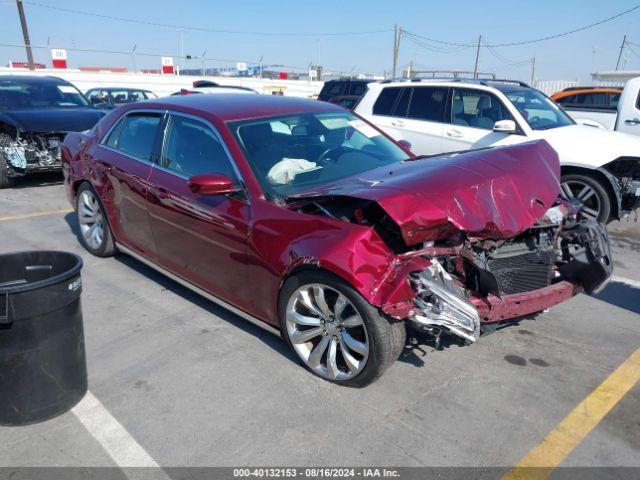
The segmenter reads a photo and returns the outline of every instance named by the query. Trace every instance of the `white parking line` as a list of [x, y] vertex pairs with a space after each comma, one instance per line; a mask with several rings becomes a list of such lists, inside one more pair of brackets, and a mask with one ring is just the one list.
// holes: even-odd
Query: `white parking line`
[[613, 276], [612, 281], [620, 283], [622, 283], [638, 288], [640, 288], [640, 281], [638, 281], [626, 278], [625, 277]]
[[169, 478], [160, 468], [158, 464], [112, 415], [94, 395], [89, 391], [84, 398], [71, 410], [89, 432], [100, 444], [118, 466], [122, 468], [133, 467], [149, 467], [159, 469], [154, 472], [154, 478]]

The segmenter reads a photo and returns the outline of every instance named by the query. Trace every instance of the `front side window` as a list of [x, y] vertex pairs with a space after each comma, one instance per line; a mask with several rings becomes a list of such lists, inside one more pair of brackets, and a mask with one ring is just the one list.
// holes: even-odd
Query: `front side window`
[[456, 125], [467, 126], [489, 130], [493, 130], [495, 122], [503, 120], [513, 120], [511, 115], [501, 101], [494, 95], [484, 91], [469, 89], [454, 89], [452, 104], [452, 123]]
[[508, 91], [504, 93], [524, 118], [533, 130], [543, 130], [557, 128], [575, 124], [575, 123], [559, 106], [539, 91], [531, 89]]
[[198, 121], [178, 116], [172, 116], [167, 127], [163, 151], [160, 162], [161, 166], [186, 176], [211, 173], [222, 174], [234, 180], [236, 176], [224, 147], [215, 132], [207, 125]]
[[133, 156], [146, 160], [150, 160], [154, 145], [157, 129], [161, 119], [161, 114], [136, 113], [128, 115], [121, 120], [112, 131], [106, 141], [106, 145]]
[[408, 113], [407, 117], [419, 120], [424, 120], [436, 122], [444, 122], [445, 116], [446, 100], [448, 92], [446, 88], [430, 87], [414, 87], [410, 102]]
[[408, 159], [407, 153], [369, 124], [347, 111], [331, 112], [312, 112], [229, 123], [230, 128], [265, 194], [273, 198], [281, 198], [332, 183], [371, 170]]

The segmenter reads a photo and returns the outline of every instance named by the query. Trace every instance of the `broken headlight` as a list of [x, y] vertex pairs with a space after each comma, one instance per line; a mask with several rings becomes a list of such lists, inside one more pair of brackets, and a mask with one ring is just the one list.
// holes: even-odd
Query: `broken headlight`
[[480, 328], [480, 319], [476, 307], [464, 297], [464, 291], [455, 284], [450, 276], [437, 261], [432, 266], [425, 270], [412, 274], [412, 280], [417, 291], [417, 295], [414, 302], [416, 310], [413, 320], [423, 326], [436, 326], [441, 327], [471, 342], [475, 342], [479, 338]]

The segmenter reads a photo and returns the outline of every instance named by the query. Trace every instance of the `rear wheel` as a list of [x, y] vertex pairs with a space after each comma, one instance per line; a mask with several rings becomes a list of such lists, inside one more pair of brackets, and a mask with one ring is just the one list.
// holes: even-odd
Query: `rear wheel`
[[88, 251], [94, 255], [101, 257], [106, 257], [114, 255], [116, 251], [113, 239], [104, 210], [103, 206], [98, 196], [93, 189], [88, 183], [83, 183], [78, 190], [76, 198], [76, 213], [80, 232], [79, 237], [82, 244]]
[[585, 218], [590, 219], [596, 219], [601, 222], [606, 223], [609, 219], [611, 212], [611, 200], [609, 195], [601, 183], [596, 179], [590, 176], [582, 174], [570, 174], [562, 176], [561, 182], [561, 196], [567, 200], [579, 203], [581, 207], [580, 215]]
[[398, 358], [405, 343], [406, 334], [404, 322], [391, 322], [383, 316], [349, 285], [339, 278], [326, 271], [302, 271], [285, 281], [280, 297], [279, 311], [283, 336], [296, 353], [306, 368], [323, 379], [346, 386], [363, 387], [373, 382]]

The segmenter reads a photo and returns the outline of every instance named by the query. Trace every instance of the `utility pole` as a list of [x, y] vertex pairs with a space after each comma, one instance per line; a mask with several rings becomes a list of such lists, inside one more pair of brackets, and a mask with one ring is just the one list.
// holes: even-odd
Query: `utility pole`
[[626, 40], [627, 36], [625, 34], [621, 45], [619, 55], [617, 61], [615, 70], [618, 71], [623, 51], [626, 44]]
[[479, 56], [482, 39], [482, 35], [479, 35], [479, 37], [477, 47], [475, 62], [473, 74], [473, 78], [478, 78], [478, 77], [477, 73], [478, 69]]
[[394, 26], [394, 38], [393, 55], [393, 59], [392, 78], [396, 78], [397, 65], [399, 53], [400, 43], [401, 38], [403, 29], [396, 24]]
[[135, 53], [137, 46], [137, 44], [134, 44], [132, 51], [132, 63], [133, 73], [137, 72], [136, 71], [136, 60]]
[[532, 59], [532, 64], [531, 81], [531, 85], [534, 86], [535, 78], [536, 60], [536, 58], [535, 55]]
[[28, 30], [22, 0], [16, 0], [23, 36], [26, 49], [27, 55], [28, 66], [29, 70], [34, 70], [34, 63]]

